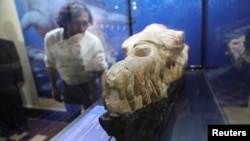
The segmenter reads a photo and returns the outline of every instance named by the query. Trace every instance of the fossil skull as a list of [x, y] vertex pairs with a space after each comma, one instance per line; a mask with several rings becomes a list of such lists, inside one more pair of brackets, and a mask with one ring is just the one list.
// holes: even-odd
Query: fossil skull
[[130, 37], [123, 42], [122, 47], [125, 53], [125, 59], [118, 62], [109, 69], [107, 73], [104, 96], [104, 104], [110, 115], [116, 116], [129, 114], [144, 107], [145, 107], [151, 103], [156, 102], [168, 96], [167, 90], [170, 84], [181, 77], [187, 64], [189, 47], [184, 42], [184, 32], [170, 29], [163, 25], [154, 23], [154, 24], [149, 25], [142, 31]]

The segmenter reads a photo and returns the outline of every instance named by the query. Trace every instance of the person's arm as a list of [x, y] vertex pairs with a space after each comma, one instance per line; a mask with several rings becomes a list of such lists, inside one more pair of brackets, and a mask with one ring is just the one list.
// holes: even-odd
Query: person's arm
[[106, 54], [105, 54], [103, 45], [99, 39], [96, 43], [95, 50], [96, 54], [95, 55], [93, 59], [92, 57], [92, 63], [95, 67], [94, 68], [98, 71], [100, 71], [99, 76], [99, 80], [101, 81], [99, 81], [101, 88], [101, 93], [103, 96], [105, 89], [106, 73], [108, 69], [108, 64], [106, 58]]
[[57, 72], [55, 65], [55, 59], [54, 59], [52, 54], [49, 50], [49, 49], [51, 46], [55, 41], [51, 39], [53, 39], [51, 35], [46, 35], [45, 38], [44, 43], [45, 41], [45, 54], [44, 61], [47, 68], [47, 70], [49, 78], [51, 85], [51, 93], [53, 98], [57, 101], [61, 102], [60, 94], [58, 88], [57, 89], [56, 77]]
[[61, 102], [60, 94], [58, 88], [57, 87], [56, 80], [56, 76], [57, 72], [56, 69], [55, 69], [52, 67], [47, 67], [47, 69], [49, 77], [51, 83], [52, 91], [51, 89], [52, 93], [52, 97], [57, 101]]

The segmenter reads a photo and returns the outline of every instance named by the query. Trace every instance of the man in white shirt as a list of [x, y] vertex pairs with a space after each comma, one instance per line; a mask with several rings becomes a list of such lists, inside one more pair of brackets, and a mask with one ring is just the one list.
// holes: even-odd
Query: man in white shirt
[[60, 27], [48, 32], [45, 36], [45, 63], [48, 70], [49, 76], [51, 82], [52, 88], [52, 94], [53, 98], [57, 101], [61, 101], [60, 94], [58, 87], [56, 83], [56, 72], [58, 72], [60, 76], [63, 81], [63, 92], [64, 100], [67, 110], [67, 105], [78, 104], [82, 104], [85, 109], [92, 105], [98, 98], [98, 88], [96, 82], [96, 76], [99, 76], [102, 90], [104, 89], [105, 72], [108, 68], [102, 43], [96, 36], [86, 30], [93, 21], [91, 14], [85, 5], [80, 3], [74, 2], [73, 3], [69, 3], [62, 7], [57, 18], [57, 22]]

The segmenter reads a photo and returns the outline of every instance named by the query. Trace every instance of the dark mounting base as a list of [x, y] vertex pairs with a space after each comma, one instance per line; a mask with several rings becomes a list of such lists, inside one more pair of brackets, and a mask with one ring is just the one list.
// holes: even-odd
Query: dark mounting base
[[127, 116], [115, 117], [109, 116], [108, 113], [104, 113], [103, 115], [99, 117], [99, 121], [104, 130], [106, 131], [108, 135], [113, 136], [115, 137], [116, 141], [159, 141], [166, 126], [168, 122], [169, 115], [170, 115], [178, 95], [180, 93], [183, 83], [183, 79], [181, 79], [177, 81], [173, 83], [172, 83], [168, 90], [169, 97], [161, 100], [158, 102], [152, 103], [146, 107], [135, 112]]

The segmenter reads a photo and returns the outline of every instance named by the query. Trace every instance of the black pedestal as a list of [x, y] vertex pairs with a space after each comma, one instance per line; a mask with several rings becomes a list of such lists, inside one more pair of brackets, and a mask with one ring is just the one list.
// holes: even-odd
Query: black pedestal
[[181, 79], [177, 81], [173, 83], [172, 83], [168, 90], [169, 97], [161, 100], [158, 102], [152, 103], [146, 107], [135, 112], [127, 116], [113, 117], [106, 113], [99, 117], [99, 121], [104, 130], [106, 131], [108, 135], [115, 137], [116, 141], [159, 141], [160, 138], [168, 122], [169, 115], [170, 115], [176, 100], [176, 99], [182, 88], [183, 83], [183, 79]]

